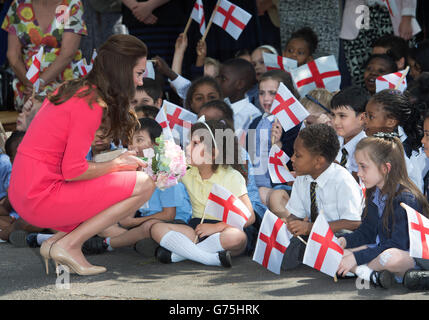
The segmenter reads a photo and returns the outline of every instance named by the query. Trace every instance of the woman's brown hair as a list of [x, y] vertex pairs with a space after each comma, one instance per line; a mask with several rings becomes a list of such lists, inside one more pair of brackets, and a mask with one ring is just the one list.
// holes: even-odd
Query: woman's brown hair
[[[386, 204], [383, 215], [383, 227], [389, 232], [388, 224], [391, 217], [392, 225], [394, 222], [394, 216], [393, 199], [402, 192], [407, 191], [414, 195], [424, 211], [420, 212], [427, 217], [429, 216], [429, 205], [426, 199], [416, 185], [412, 182], [408, 176], [404, 155], [404, 150], [400, 139], [396, 137], [391, 137], [381, 138], [372, 136], [362, 139], [356, 146], [355, 152], [365, 151], [370, 160], [376, 164], [380, 172], [383, 172], [381, 168], [390, 162], [391, 167], [384, 176], [384, 184], [381, 193], [387, 196]], [[375, 186], [366, 190], [366, 205], [363, 216], [367, 214], [368, 205], [371, 200], [376, 189]]]
[[60, 86], [57, 92], [49, 96], [49, 100], [56, 105], [62, 104], [74, 96], [82, 98], [83, 97], [88, 97], [88, 104], [92, 107], [93, 103], [101, 99], [107, 106], [103, 111], [103, 120], [108, 122], [109, 131], [108, 135], [117, 143], [120, 141], [125, 144], [132, 139], [132, 135], [137, 122], [137, 118], [134, 112], [130, 108], [130, 101], [134, 98], [135, 92], [135, 86], [133, 78], [133, 70], [139, 59], [147, 57], [148, 51], [146, 45], [136, 37], [129, 35], [118, 34], [110, 37], [99, 49], [91, 71], [85, 77], [78, 79], [69, 81]]

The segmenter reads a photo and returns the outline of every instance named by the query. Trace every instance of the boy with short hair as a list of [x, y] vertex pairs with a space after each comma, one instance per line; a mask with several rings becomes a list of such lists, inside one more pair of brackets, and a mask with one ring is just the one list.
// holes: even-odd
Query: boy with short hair
[[136, 89], [136, 93], [134, 98], [130, 104], [134, 107], [140, 105], [151, 105], [156, 107], [160, 109], [162, 105], [162, 99], [163, 93], [162, 89], [158, 83], [154, 80], [150, 78], [145, 78], [142, 86], [138, 86]]
[[217, 78], [226, 102], [231, 105], [234, 115], [234, 120], [235, 130], [246, 130], [252, 121], [257, 117], [261, 115], [261, 111], [256, 106], [251, 103], [245, 93], [256, 83], [256, 75], [253, 66], [250, 62], [243, 59], [235, 58], [224, 62], [221, 67]]
[[319, 213], [324, 215], [334, 233], [344, 230], [354, 230], [361, 224], [361, 207], [362, 199], [360, 187], [348, 171], [334, 162], [339, 149], [339, 142], [334, 129], [326, 124], [315, 124], [301, 130], [294, 144], [294, 153], [291, 159], [297, 178], [293, 185], [291, 195], [286, 207], [289, 214], [287, 218], [287, 226], [289, 230], [295, 237], [291, 239], [291, 243], [284, 257], [282, 266], [285, 270], [294, 268], [301, 263], [305, 248], [297, 236], [308, 237]]
[[142, 118], [146, 118], [155, 119], [160, 110], [158, 108], [151, 105], [138, 105], [134, 107], [134, 110], [136, 114], [138, 119]]
[[358, 168], [354, 156], [355, 147], [360, 140], [366, 137], [364, 129], [365, 117], [365, 111], [366, 105], [369, 99], [369, 96], [366, 90], [357, 86], [351, 86], [337, 93], [331, 100], [331, 109], [333, 113], [333, 118], [332, 122], [340, 143], [340, 150], [337, 155], [335, 160], [349, 171], [358, 181], [357, 174]]

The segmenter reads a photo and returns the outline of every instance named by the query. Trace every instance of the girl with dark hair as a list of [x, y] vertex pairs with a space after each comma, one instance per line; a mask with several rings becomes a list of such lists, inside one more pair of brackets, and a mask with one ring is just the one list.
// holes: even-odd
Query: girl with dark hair
[[416, 81], [423, 72], [429, 72], [429, 40], [425, 40], [417, 44], [415, 48], [410, 49], [408, 58], [408, 62], [410, 66], [410, 74]]
[[317, 48], [318, 42], [318, 38], [315, 32], [309, 27], [304, 27], [292, 33], [291, 37], [287, 42], [285, 48], [283, 52], [283, 56], [297, 61], [299, 66], [303, 65], [313, 60], [313, 55]]
[[125, 35], [113, 35], [101, 46], [90, 73], [83, 78], [64, 83], [55, 93], [46, 100], [32, 123], [19, 147], [13, 166], [10, 182], [9, 195], [11, 203], [24, 220], [36, 226], [60, 231], [43, 243], [40, 252], [45, 262], [48, 273], [48, 261], [51, 257], [57, 264], [62, 264], [80, 275], [90, 275], [105, 272], [107, 268], [91, 265], [82, 254], [82, 244], [88, 239], [111, 226], [138, 209], [149, 199], [155, 188], [152, 179], [142, 172], [136, 170], [145, 165], [132, 151], [125, 152], [116, 159], [101, 163], [89, 162], [85, 159], [95, 134], [101, 123], [106, 123], [109, 130], [107, 134], [116, 142], [126, 143], [130, 141], [137, 122], [136, 114], [130, 110], [130, 102], [134, 96], [136, 87], [143, 84], [143, 75], [146, 65], [147, 48], [145, 44], [133, 36]]
[[186, 96], [185, 105], [185, 109], [189, 110], [197, 114], [198, 114], [202, 105], [209, 101], [216, 100], [222, 100], [222, 92], [220, 87], [217, 81], [213, 78], [208, 76], [204, 76], [192, 82], [187, 92]]
[[371, 56], [366, 62], [364, 66], [364, 72], [363, 76], [364, 80], [364, 84], [369, 93], [372, 95], [376, 92], [376, 78], [380, 76], [398, 71], [397, 66], [395, 62], [392, 57], [386, 54], [375, 54]]
[[[241, 153], [237, 140], [232, 129], [221, 121], [210, 120], [205, 123], [197, 122], [191, 127], [191, 141], [186, 150], [191, 167], [182, 180], [188, 192], [192, 206], [192, 217], [188, 225], [157, 223], [151, 227], [151, 237], [160, 244], [156, 254], [159, 261], [165, 263], [177, 262], [188, 259], [208, 265], [231, 267], [231, 255], [235, 256], [244, 252], [248, 240], [245, 229], [255, 221], [255, 217], [246, 187], [247, 173], [242, 166]], [[217, 184], [227, 189], [245, 204], [252, 214], [244, 226], [244, 230], [233, 227], [209, 215], [204, 215], [204, 210], [213, 184]], [[197, 235], [200, 241], [194, 244]], [[233, 148], [229, 145], [233, 140]]]
[[338, 269], [338, 273], [344, 275], [350, 270], [361, 278], [386, 288], [391, 287], [393, 280], [393, 273], [397, 278], [402, 278], [407, 270], [414, 267], [415, 262], [408, 252], [410, 244], [408, 229], [407, 215], [405, 211], [399, 204], [403, 202], [428, 217], [429, 212], [429, 206], [423, 195], [409, 178], [404, 160], [404, 150], [400, 140], [390, 134], [380, 134], [375, 137], [369, 137], [360, 141], [356, 147], [355, 155], [359, 169], [358, 174], [366, 188], [366, 203], [362, 223], [359, 228], [352, 233], [338, 239], [343, 248], [347, 248]]

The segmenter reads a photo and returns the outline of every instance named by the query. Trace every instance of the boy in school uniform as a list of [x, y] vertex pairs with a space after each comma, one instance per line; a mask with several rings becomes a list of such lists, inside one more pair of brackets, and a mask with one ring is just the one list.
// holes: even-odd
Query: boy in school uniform
[[235, 130], [246, 130], [254, 119], [262, 114], [260, 110], [254, 105], [250, 101], [246, 94], [246, 93], [256, 82], [256, 74], [252, 64], [248, 61], [243, 59], [236, 58], [225, 61], [221, 66], [217, 80], [220, 86], [226, 102], [231, 106], [234, 114], [234, 120]]
[[365, 119], [365, 111], [366, 105], [369, 99], [369, 96], [366, 90], [357, 86], [352, 86], [340, 91], [331, 99], [331, 109], [333, 113], [333, 118], [332, 122], [340, 143], [340, 149], [335, 159], [338, 163], [349, 171], [355, 178], [358, 182], [357, 173], [358, 169], [354, 157], [354, 153], [357, 143], [366, 136], [364, 129]]
[[142, 105], [148, 105], [153, 106], [159, 109], [161, 108], [163, 102], [162, 98], [163, 96], [163, 92], [161, 86], [153, 79], [149, 78], [145, 78], [142, 86], [137, 86], [135, 96], [131, 102], [131, 106], [134, 107]]
[[339, 149], [339, 142], [334, 129], [326, 124], [315, 124], [301, 130], [294, 144], [294, 153], [291, 159], [297, 178], [293, 185], [291, 195], [286, 207], [288, 213], [287, 224], [289, 231], [294, 235], [283, 259], [282, 268], [288, 270], [296, 267], [302, 262], [305, 246], [296, 236], [307, 238], [318, 215], [323, 213], [329, 224], [331, 229], [335, 233], [356, 229], [361, 223], [361, 209], [362, 198], [360, 188], [351, 174], [344, 168], [334, 162]]

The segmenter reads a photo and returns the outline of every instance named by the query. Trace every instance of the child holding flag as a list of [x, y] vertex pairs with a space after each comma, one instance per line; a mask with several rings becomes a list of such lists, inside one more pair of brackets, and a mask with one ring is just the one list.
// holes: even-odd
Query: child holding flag
[[[245, 231], [227, 224], [209, 215], [204, 214], [209, 195], [214, 183], [226, 189], [243, 202], [248, 209], [251, 215], [244, 226], [244, 230], [254, 222], [255, 216], [247, 193], [246, 182], [247, 175], [241, 163], [241, 154], [237, 140], [234, 137], [234, 149], [227, 152], [227, 145], [224, 140], [222, 151], [218, 147], [221, 140], [215, 138], [215, 131], [217, 136], [222, 135], [228, 135], [229, 127], [220, 121], [211, 120], [206, 122], [198, 122], [191, 127], [191, 142], [187, 148], [187, 155], [192, 166], [182, 180], [189, 194], [192, 206], [192, 218], [188, 225], [157, 223], [151, 227], [151, 237], [160, 244], [156, 254], [159, 261], [166, 263], [176, 262], [188, 259], [208, 265], [231, 267], [231, 256], [242, 254], [246, 247], [247, 239]], [[234, 158], [233, 165], [229, 162], [232, 151]], [[195, 245], [196, 236], [201, 240]]]
[[401, 201], [428, 217], [429, 211], [429, 205], [424, 197], [408, 176], [404, 158], [404, 150], [400, 140], [393, 134], [380, 133], [373, 137], [368, 137], [360, 141], [356, 147], [355, 156], [359, 169], [358, 174], [366, 188], [366, 205], [364, 210], [362, 223], [359, 228], [352, 233], [338, 239], [343, 248], [350, 248], [345, 253], [338, 269], [338, 275], [345, 275], [349, 270], [363, 279], [388, 289], [393, 283], [393, 272], [399, 281], [407, 270], [414, 267], [415, 263], [408, 251], [410, 244], [406, 211], [400, 205]]

